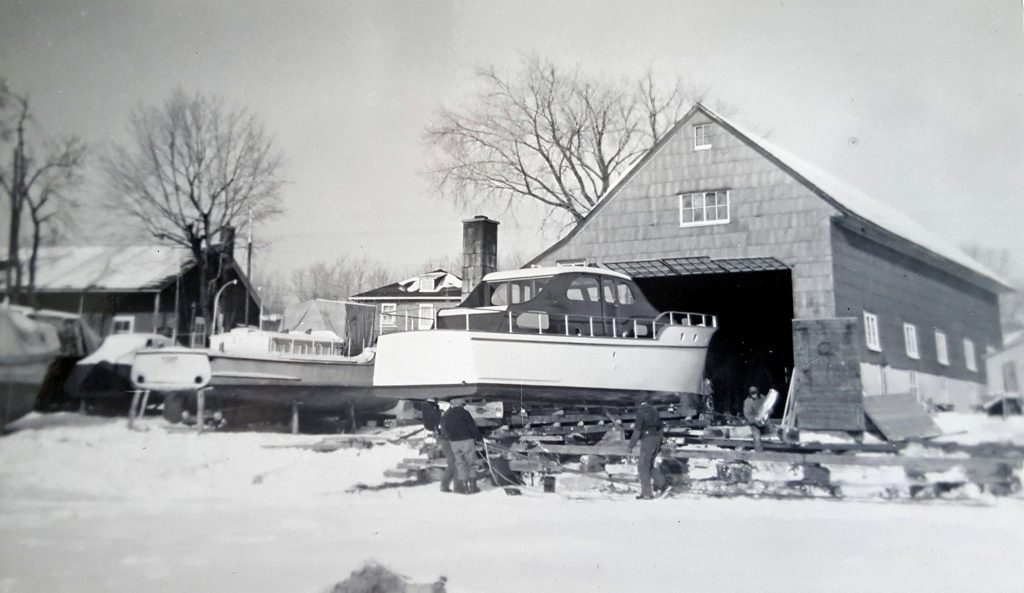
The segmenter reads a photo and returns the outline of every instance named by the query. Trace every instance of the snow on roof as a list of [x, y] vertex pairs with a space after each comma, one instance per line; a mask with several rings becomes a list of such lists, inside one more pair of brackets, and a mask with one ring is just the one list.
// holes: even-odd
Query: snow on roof
[[166, 285], [183, 269], [193, 264], [191, 256], [184, 248], [167, 246], [145, 245], [128, 246], [69, 246], [41, 247], [38, 254], [36, 287], [41, 291], [111, 291], [156, 290]]
[[751, 133], [698, 103], [697, 108], [727, 127], [732, 129], [773, 157], [833, 200], [839, 208], [876, 225], [889, 232], [905, 239], [937, 255], [1006, 286], [1006, 282], [996, 274], [945, 239], [935, 234], [913, 219], [884, 202], [868, 195], [780, 147]]
[[459, 277], [444, 270], [439, 269], [354, 295], [352, 299], [409, 298], [449, 298], [458, 299], [461, 295], [462, 281]]

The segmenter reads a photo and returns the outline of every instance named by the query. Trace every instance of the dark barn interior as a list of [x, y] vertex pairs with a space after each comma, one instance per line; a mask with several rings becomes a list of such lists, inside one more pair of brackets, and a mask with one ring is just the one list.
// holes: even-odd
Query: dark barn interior
[[[708, 313], [717, 315], [719, 328], [712, 339], [705, 372], [712, 382], [716, 412], [739, 414], [749, 386], [757, 385], [763, 394], [771, 387], [780, 391], [780, 399], [774, 410], [774, 416], [780, 416], [783, 410], [789, 375], [793, 366], [792, 321], [794, 313], [791, 270], [775, 260], [710, 260], [706, 258], [685, 258], [685, 260], [657, 260], [677, 273], [670, 275], [663, 269], [658, 275], [652, 270], [641, 271], [628, 264], [612, 264], [608, 266], [631, 275], [656, 309]], [[695, 259], [701, 266], [679, 264], [692, 264]]]

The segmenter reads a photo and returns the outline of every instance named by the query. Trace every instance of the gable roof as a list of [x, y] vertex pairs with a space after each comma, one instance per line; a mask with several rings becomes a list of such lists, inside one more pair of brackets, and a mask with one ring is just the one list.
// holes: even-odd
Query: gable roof
[[43, 247], [39, 249], [37, 261], [36, 290], [43, 292], [85, 291], [96, 292], [155, 291], [159, 290], [175, 279], [176, 275], [192, 267], [194, 263], [189, 252], [183, 248], [178, 247], [151, 245], [134, 245], [130, 246], [59, 246]]
[[439, 269], [351, 296], [352, 300], [381, 300], [385, 299], [404, 300], [461, 300], [462, 279], [444, 270]]
[[[748, 132], [698, 102], [614, 185], [580, 223], [565, 236], [526, 264], [533, 265], [569, 241], [612, 200], [637, 172], [643, 169], [674, 135], [680, 132], [695, 114], [702, 113], [789, 174], [795, 179], [848, 217], [853, 218], [890, 239], [907, 243], [920, 249], [913, 250], [913, 255], [953, 265], [960, 274], [975, 283], [986, 286], [996, 291], [1010, 290], [1009, 285], [996, 274], [952, 244], [926, 228], [916, 221], [880, 200], [873, 198], [785, 150]], [[906, 243], [897, 247], [907, 248]]]

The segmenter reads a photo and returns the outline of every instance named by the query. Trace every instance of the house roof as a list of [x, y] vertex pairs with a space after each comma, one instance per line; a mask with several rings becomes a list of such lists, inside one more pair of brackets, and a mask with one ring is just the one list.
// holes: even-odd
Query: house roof
[[156, 291], [173, 281], [176, 275], [194, 265], [191, 255], [183, 248], [152, 245], [134, 245], [130, 246], [63, 246], [41, 247], [38, 254], [36, 284], [37, 290], [43, 292], [86, 291], [104, 292], [137, 291]]
[[406, 300], [461, 300], [462, 279], [442, 269], [432, 271], [352, 296], [352, 300], [381, 300], [385, 299]]
[[797, 180], [843, 213], [873, 227], [894, 238], [904, 240], [924, 250], [923, 257], [930, 255], [955, 266], [960, 271], [966, 271], [972, 281], [986, 285], [998, 291], [1010, 290], [1009, 285], [993, 272], [948, 241], [929, 230], [916, 221], [882, 201], [868, 195], [776, 145], [750, 133], [701, 104], [697, 104], [641, 158], [605, 195], [580, 223], [567, 235], [526, 264], [534, 264], [569, 241], [618, 194], [622, 187], [656, 155], [672, 136], [680, 132], [691, 117], [697, 113], [702, 113], [726, 129], [787, 172]]

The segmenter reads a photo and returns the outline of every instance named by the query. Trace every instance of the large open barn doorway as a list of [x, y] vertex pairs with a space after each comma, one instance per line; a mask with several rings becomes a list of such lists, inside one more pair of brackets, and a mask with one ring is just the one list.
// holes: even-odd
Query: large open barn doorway
[[620, 262], [607, 266], [633, 276], [652, 304], [658, 309], [711, 313], [718, 316], [719, 330], [712, 339], [706, 370], [714, 389], [715, 410], [725, 413], [741, 413], [748, 386], [757, 385], [764, 393], [770, 388], [778, 389], [782, 397], [774, 412], [781, 415], [793, 361], [792, 330], [793, 309], [791, 271], [783, 264], [771, 258], [712, 260], [708, 258], [676, 258], [649, 262]]

